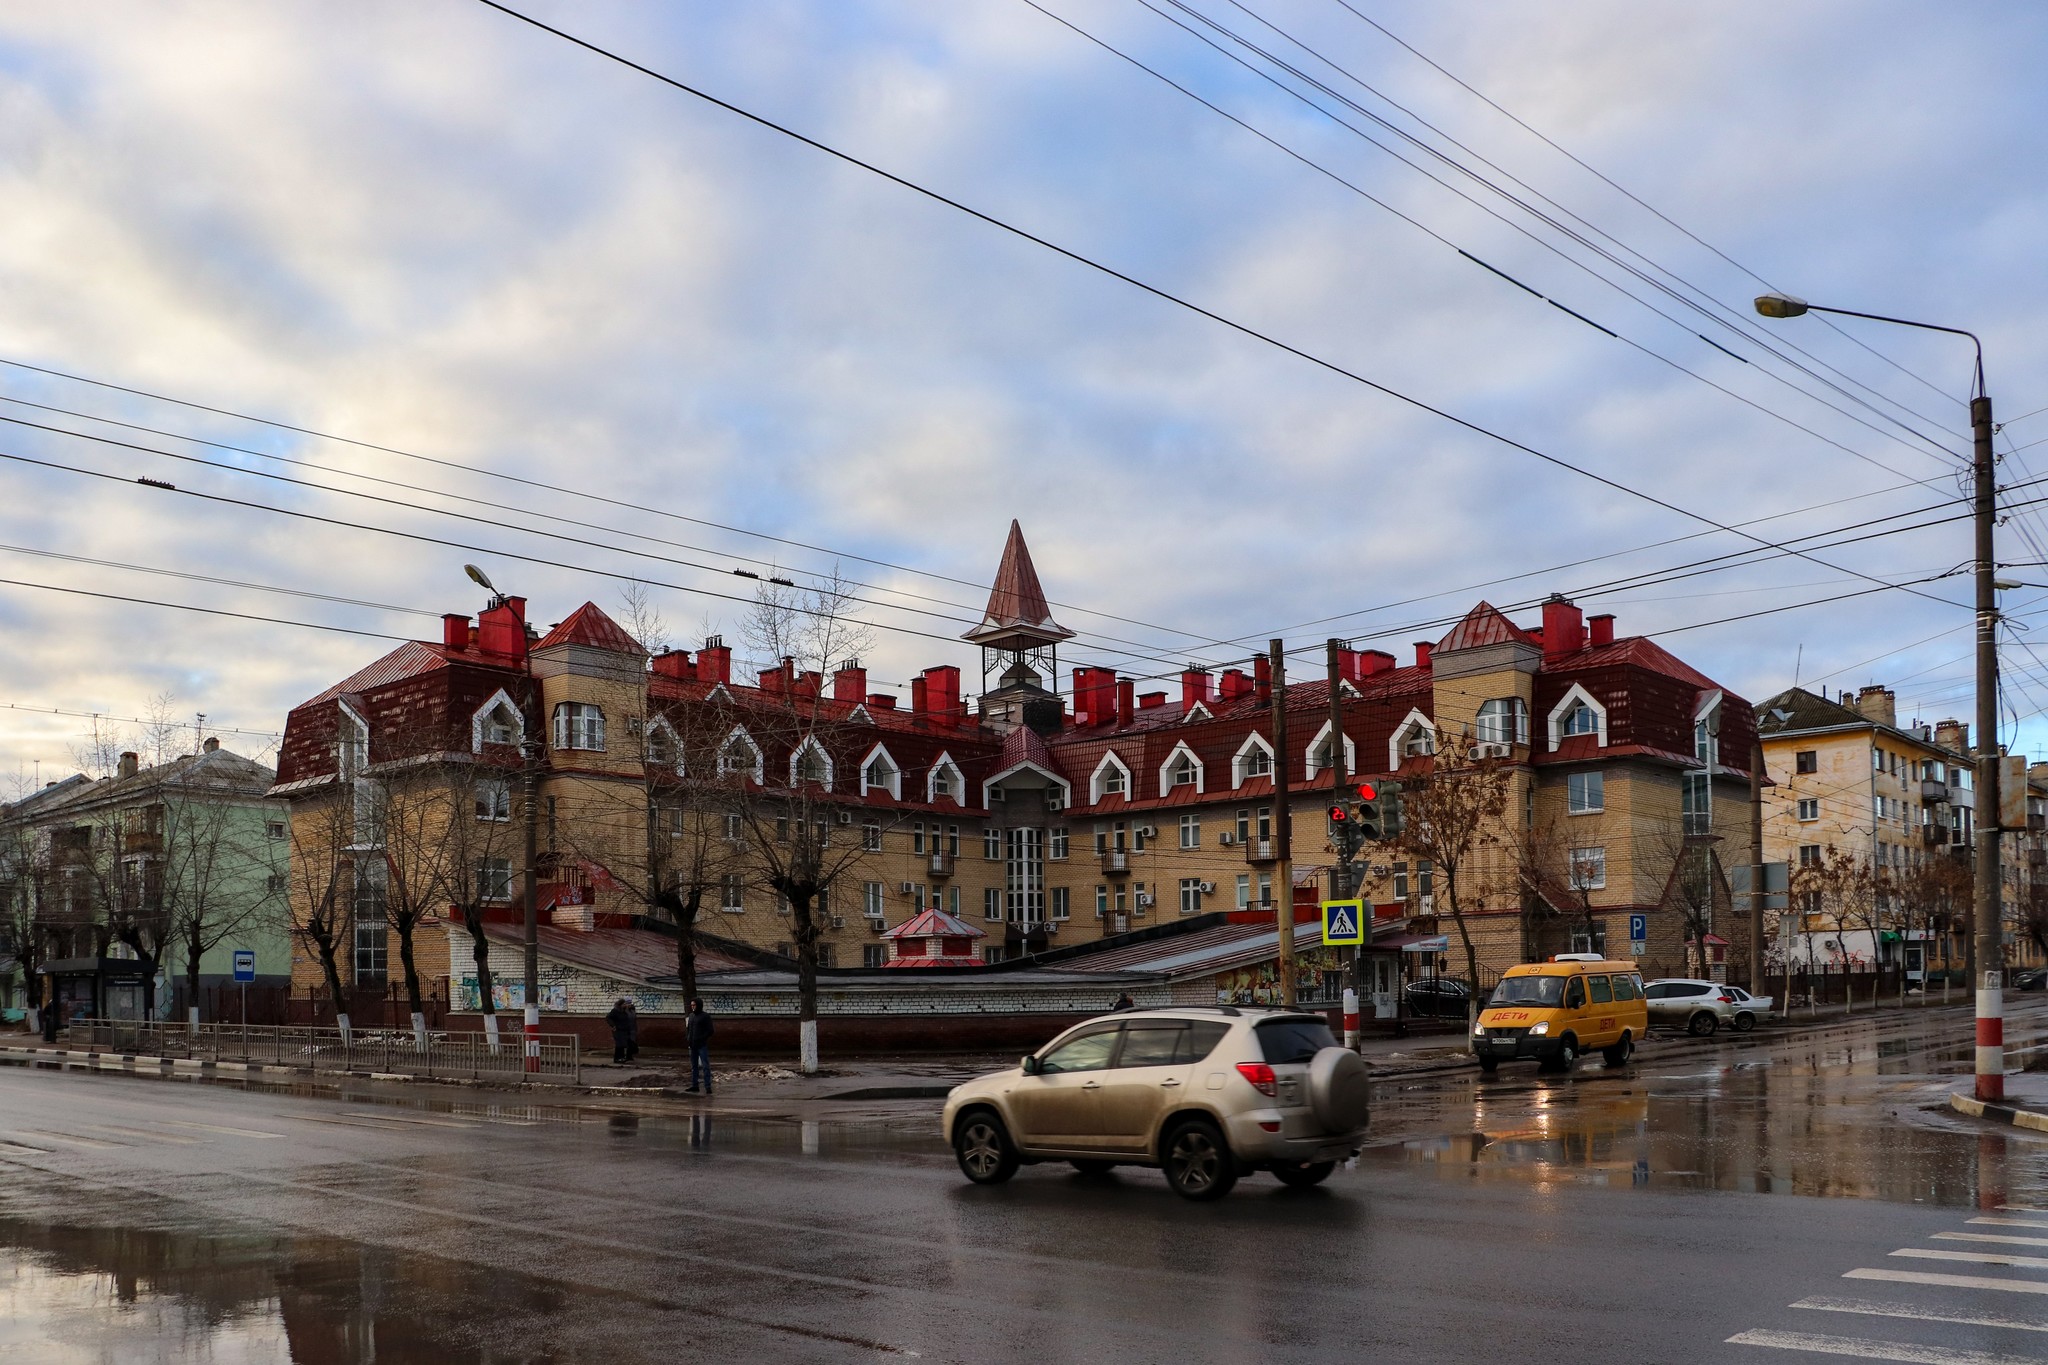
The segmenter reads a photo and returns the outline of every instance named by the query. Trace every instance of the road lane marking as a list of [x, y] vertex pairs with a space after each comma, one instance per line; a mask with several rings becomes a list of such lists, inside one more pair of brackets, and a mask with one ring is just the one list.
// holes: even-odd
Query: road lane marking
[[1741, 1344], [1889, 1362], [1904, 1362], [1908, 1365], [2039, 1365], [2040, 1358], [1899, 1342], [1759, 1329], [1740, 1333], [1727, 1339], [1727, 1344]]
[[1904, 1304], [1895, 1302], [1814, 1296], [1789, 1305], [1794, 1309], [1854, 1314], [1963, 1325], [1994, 1327], [2004, 1329], [2048, 1333], [2048, 1321], [2011, 1317], [1983, 1312]]
[[2004, 1253], [1965, 1252], [1907, 1248], [1890, 1252], [1890, 1256], [1932, 1260], [1956, 1261], [2031, 1269], [2048, 1269], [2048, 1258]]
[[388, 1134], [401, 1133], [404, 1129], [373, 1121], [360, 1121], [343, 1118], [306, 1115], [291, 1116], [279, 1115], [297, 1122], [350, 1127]]
[[53, 1154], [53, 1149], [35, 1146], [7, 1139], [0, 1138], [0, 1146], [18, 1151], [33, 1152], [39, 1154]]
[[476, 1122], [451, 1120], [391, 1114], [351, 1112], [344, 1111], [343, 1117], [359, 1119], [369, 1119], [382, 1122], [448, 1128], [471, 1129], [480, 1125]]
[[114, 1134], [124, 1138], [138, 1138], [148, 1142], [157, 1142], [178, 1145], [195, 1145], [205, 1139], [183, 1136], [111, 1124], [87, 1125], [95, 1132]]
[[2048, 1222], [2011, 1218], [1977, 1217], [1968, 1220], [1969, 1224], [2048, 1229]]
[[262, 1139], [281, 1139], [286, 1135], [274, 1132], [175, 1120], [163, 1120], [166, 1125], [212, 1133]]
[[2000, 1209], [2006, 1211], [2044, 1215], [2048, 1215], [2048, 1209], [2009, 1205], [1998, 1205]]
[[42, 1130], [11, 1130], [19, 1133], [65, 1144], [103, 1150], [117, 1150], [132, 1144], [97, 1140], [75, 1135]]
[[2048, 1282], [2015, 1280], [1989, 1277], [1870, 1268], [1859, 1268], [1844, 1273], [1843, 1278], [1923, 1285], [1994, 1290], [2019, 1293], [2048, 1295]]
[[2006, 1244], [2039, 1247], [2048, 1247], [2048, 1238], [1991, 1234], [1981, 1234], [1950, 1232], [1935, 1233], [1930, 1240], [1939, 1240]]

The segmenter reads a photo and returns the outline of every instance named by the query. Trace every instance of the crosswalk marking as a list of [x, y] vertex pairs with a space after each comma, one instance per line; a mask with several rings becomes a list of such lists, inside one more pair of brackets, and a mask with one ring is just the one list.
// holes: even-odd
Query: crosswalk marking
[[167, 1125], [182, 1128], [218, 1134], [264, 1139], [282, 1139], [284, 1134], [267, 1131], [175, 1120], [163, 1120]]
[[2022, 1356], [1911, 1343], [1816, 1334], [1757, 1329], [1740, 1333], [1727, 1339], [1727, 1344], [1741, 1344], [1914, 1365], [2039, 1365], [2039, 1356]]
[[1791, 1304], [1793, 1309], [1842, 1313], [1964, 1325], [1993, 1327], [2011, 1330], [2048, 1333], [2048, 1321], [2013, 1317], [1980, 1311], [1959, 1310], [1930, 1305], [1913, 1305], [1888, 1301], [1813, 1296]]
[[195, 1145], [204, 1139], [164, 1133], [156, 1131], [109, 1124], [88, 1125], [96, 1132], [113, 1134], [122, 1139], [142, 1139], [146, 1141], [179, 1145]]
[[2025, 1219], [1989, 1217], [1976, 1217], [1967, 1221], [1973, 1225], [2005, 1226], [2014, 1227], [2048, 1229], [2048, 1221], [2037, 1221]]
[[2001, 1253], [1964, 1252], [1914, 1248], [1891, 1251], [1890, 1256], [1930, 1260], [1966, 1262], [2026, 1269], [2048, 1269], [2048, 1258]]
[[2009, 1235], [1951, 1232], [1934, 1233], [1931, 1240], [1942, 1240], [2029, 1246], [2038, 1247], [2048, 1247], [2048, 1238]]
[[2048, 1282], [1941, 1273], [1871, 1268], [1857, 1268], [1844, 1273], [1843, 1278], [1923, 1285], [1992, 1290], [2020, 1293], [2048, 1295]]
[[428, 1118], [423, 1116], [375, 1113], [345, 1112], [342, 1117], [390, 1123], [449, 1128], [470, 1129], [480, 1125], [476, 1122], [447, 1119]]
[[2043, 1215], [2048, 1215], [2048, 1209], [2044, 1209], [2003, 1204], [1998, 1206], [2002, 1210], [2006, 1211], [2027, 1213]]

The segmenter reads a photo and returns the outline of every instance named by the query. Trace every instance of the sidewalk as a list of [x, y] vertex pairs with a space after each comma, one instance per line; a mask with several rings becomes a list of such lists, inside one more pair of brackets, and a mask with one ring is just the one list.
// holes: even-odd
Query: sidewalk
[[1950, 1100], [1951, 1108], [1967, 1116], [2048, 1133], [2048, 1072], [2009, 1072], [2005, 1078], [2005, 1103], [1988, 1104], [1961, 1093], [1952, 1093]]

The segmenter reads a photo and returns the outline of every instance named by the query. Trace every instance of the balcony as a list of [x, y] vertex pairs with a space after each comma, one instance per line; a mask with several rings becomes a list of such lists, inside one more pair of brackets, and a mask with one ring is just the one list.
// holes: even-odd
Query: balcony
[[1941, 847], [1948, 844], [1950, 836], [1949, 827], [1938, 822], [1921, 827], [1923, 843], [1926, 847]]
[[1949, 799], [1949, 789], [1946, 782], [1938, 779], [1923, 779], [1920, 784], [1920, 794], [1923, 802], [1934, 803], [1946, 803]]
[[954, 873], [955, 855], [942, 851], [934, 851], [929, 856], [929, 870], [931, 876], [939, 878], [950, 877]]
[[1101, 872], [1112, 875], [1127, 875], [1131, 870], [1131, 856], [1129, 851], [1124, 849], [1110, 849], [1100, 852]]
[[1264, 839], [1252, 838], [1244, 841], [1243, 846], [1245, 861], [1249, 864], [1273, 863], [1277, 858], [1276, 842], [1269, 838]]
[[149, 855], [160, 855], [163, 850], [163, 841], [161, 833], [145, 832], [125, 832], [122, 837], [122, 854], [126, 856]]
[[1683, 833], [1689, 837], [1707, 836], [1712, 833], [1711, 811], [1702, 810], [1687, 810], [1682, 813]]

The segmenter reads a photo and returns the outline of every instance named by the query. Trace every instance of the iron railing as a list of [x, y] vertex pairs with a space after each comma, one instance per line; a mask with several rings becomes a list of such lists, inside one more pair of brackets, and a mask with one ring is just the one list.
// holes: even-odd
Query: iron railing
[[346, 1037], [338, 1028], [302, 1025], [278, 1026], [95, 1019], [69, 1026], [69, 1042], [96, 1050], [164, 1058], [298, 1067], [320, 1072], [376, 1072], [420, 1077], [580, 1082], [580, 1045], [575, 1035], [540, 1035], [537, 1071], [527, 1071], [523, 1035], [515, 1028], [503, 1034], [495, 1051], [483, 1032], [427, 1030], [423, 1045], [409, 1028], [350, 1028]]

